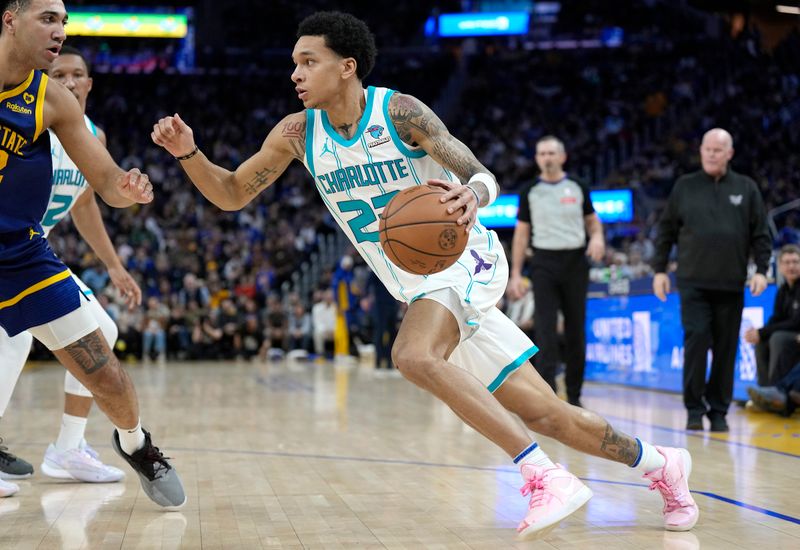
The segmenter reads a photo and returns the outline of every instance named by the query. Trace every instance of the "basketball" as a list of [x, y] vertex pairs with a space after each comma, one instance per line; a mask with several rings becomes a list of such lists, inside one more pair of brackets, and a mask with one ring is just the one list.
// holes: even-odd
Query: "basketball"
[[391, 261], [400, 268], [408, 272], [421, 275], [429, 275], [440, 272], [454, 264], [464, 251], [468, 240], [464, 227], [457, 224], [461, 209], [449, 215], [447, 211], [448, 203], [440, 203], [441, 196], [447, 192], [443, 189], [427, 185], [422, 185], [406, 189], [398, 193], [388, 204], [384, 210], [379, 223], [379, 235], [382, 248]]

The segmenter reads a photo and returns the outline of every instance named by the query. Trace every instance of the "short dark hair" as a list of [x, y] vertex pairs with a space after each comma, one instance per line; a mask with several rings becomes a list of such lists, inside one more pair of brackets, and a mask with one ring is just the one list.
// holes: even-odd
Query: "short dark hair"
[[[0, 16], [7, 11], [14, 11], [21, 12], [26, 10], [30, 4], [31, 0], [0, 0]], [[0, 24], [0, 34], [2, 31], [2, 24]]]
[[356, 73], [359, 80], [364, 80], [374, 67], [377, 52], [374, 36], [363, 21], [349, 14], [336, 11], [325, 11], [315, 13], [305, 18], [299, 25], [297, 32], [297, 39], [303, 36], [324, 36], [326, 46], [342, 57], [352, 57], [356, 62], [357, 66]]
[[67, 45], [63, 45], [59, 53], [59, 56], [66, 55], [73, 55], [77, 56], [82, 59], [86, 67], [87, 71], [87, 75], [91, 73], [91, 64], [82, 51], [77, 48]]
[[566, 152], [565, 146], [563, 141], [554, 135], [545, 135], [537, 140], [536, 144], [538, 147], [538, 144], [551, 141], [556, 143], [561, 152], [564, 153]]
[[794, 254], [800, 256], [800, 247], [794, 244], [785, 244], [780, 250], [778, 254], [779, 261], [784, 255], [789, 254]]

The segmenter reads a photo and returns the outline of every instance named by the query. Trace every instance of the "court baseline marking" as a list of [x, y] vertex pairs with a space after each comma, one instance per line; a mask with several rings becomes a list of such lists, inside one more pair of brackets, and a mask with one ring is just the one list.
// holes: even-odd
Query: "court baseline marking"
[[[472, 470], [505, 473], [518, 473], [516, 469], [499, 467], [489, 467], [439, 463], [398, 459], [375, 458], [351, 456], [323, 455], [304, 453], [296, 453], [276, 451], [264, 451], [221, 449], [211, 449], [176, 447], [170, 447], [172, 451], [209, 453], [240, 454], [294, 458], [302, 458], [337, 461], [350, 461], [388, 464]], [[785, 521], [800, 525], [800, 518], [791, 516], [723, 496], [712, 492], [692, 490], [691, 492]], [[584, 481], [644, 488], [648, 488], [650, 486], [638, 483], [608, 480], [593, 478], [580, 478]]]

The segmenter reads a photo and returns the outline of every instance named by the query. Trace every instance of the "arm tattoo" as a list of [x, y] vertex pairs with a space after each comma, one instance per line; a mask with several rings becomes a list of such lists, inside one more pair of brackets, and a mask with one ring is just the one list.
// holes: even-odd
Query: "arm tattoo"
[[65, 350], [74, 362], [82, 369], [85, 374], [92, 374], [107, 365], [111, 360], [112, 355], [107, 346], [104, 346], [105, 341], [99, 336], [97, 331], [96, 331], [67, 346]]
[[266, 167], [261, 170], [257, 171], [252, 179], [245, 183], [246, 190], [252, 195], [256, 194], [265, 187], [271, 183], [274, 178], [272, 176], [278, 171], [275, 169]]
[[420, 138], [429, 141], [426, 150], [434, 159], [457, 175], [462, 182], [466, 183], [471, 176], [479, 172], [488, 172], [465, 145], [450, 134], [445, 126], [435, 113], [412, 96], [397, 94], [391, 98], [389, 106], [389, 115], [401, 140], [410, 145], [416, 145]]
[[605, 434], [600, 447], [602, 452], [609, 458], [615, 461], [623, 463], [630, 466], [636, 461], [639, 451], [638, 444], [635, 439], [623, 434], [618, 433], [608, 424], [606, 424]]
[[283, 125], [281, 134], [289, 143], [294, 158], [302, 161], [305, 151], [306, 125], [305, 121], [297, 121], [293, 122], [288, 122]]

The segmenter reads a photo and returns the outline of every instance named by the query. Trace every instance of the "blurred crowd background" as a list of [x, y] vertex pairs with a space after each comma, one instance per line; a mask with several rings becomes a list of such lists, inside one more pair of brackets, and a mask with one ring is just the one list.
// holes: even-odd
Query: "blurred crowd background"
[[[537, 175], [534, 144], [542, 135], [553, 134], [565, 141], [569, 158], [566, 169], [596, 188], [628, 188], [634, 190], [635, 216], [631, 223], [606, 224], [607, 255], [592, 267], [592, 280], [603, 283], [611, 278], [639, 279], [649, 277], [655, 222], [676, 176], [699, 167], [698, 144], [704, 131], [716, 125], [728, 129], [735, 139], [734, 169], [757, 180], [769, 211], [795, 200], [800, 182], [800, 38], [797, 24], [776, 24], [772, 19], [704, 10], [703, 2], [642, 0], [581, 0], [561, 2], [556, 20], [534, 18], [527, 37], [436, 40], [425, 33], [426, 20], [436, 12], [462, 11], [465, 1], [392, 3], [390, 18], [366, 1], [342, 0], [335, 8], [354, 13], [371, 24], [380, 51], [376, 68], [365, 83], [398, 89], [423, 99], [498, 178], [505, 193], [512, 193]], [[50, 237], [52, 248], [98, 295], [121, 329], [117, 352], [122, 358], [223, 358], [331, 353], [336, 310], [346, 310], [357, 348], [374, 340], [371, 309], [379, 297], [364, 265], [347, 247], [304, 168], [296, 162], [279, 181], [239, 212], [222, 212], [204, 200], [183, 174], [177, 162], [150, 142], [151, 127], [160, 117], [177, 112], [192, 126], [201, 149], [215, 162], [232, 169], [259, 149], [268, 131], [287, 114], [301, 109], [289, 77], [296, 24], [308, 13], [330, 5], [322, 1], [239, 1], [174, 3], [196, 10], [196, 61], [192, 70], [178, 70], [175, 43], [155, 40], [69, 38], [67, 43], [82, 49], [91, 58], [94, 83], [87, 114], [107, 133], [110, 153], [124, 168], [141, 167], [157, 185], [154, 203], [122, 210], [101, 208], [118, 253], [145, 293], [143, 308], [124, 309], [103, 268], [68, 220], [56, 227]], [[774, 216], [774, 246], [800, 242], [796, 209]], [[534, 305], [511, 307], [516, 321], [529, 324]], [[600, 39], [608, 28], [625, 32], [619, 44]], [[78, 2], [69, 7], [91, 8], [92, 2]], [[508, 246], [511, 231], [499, 231]]]

